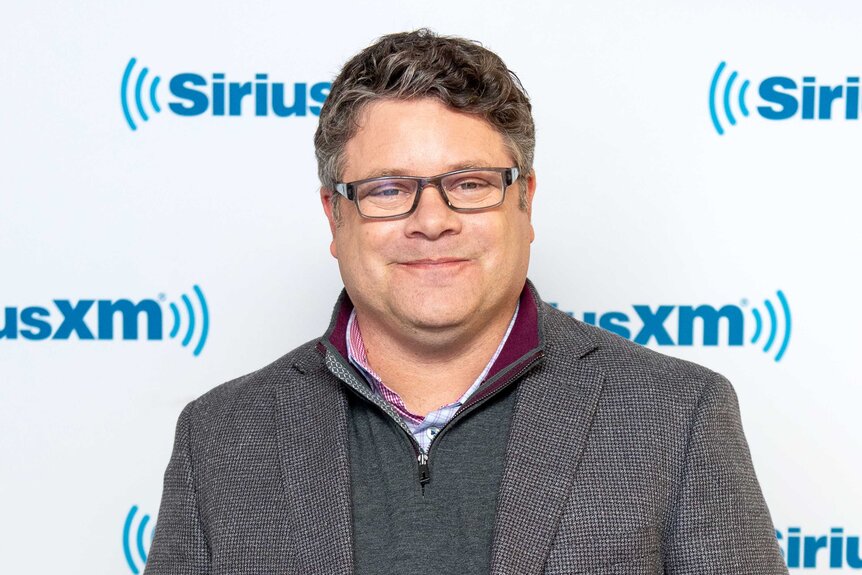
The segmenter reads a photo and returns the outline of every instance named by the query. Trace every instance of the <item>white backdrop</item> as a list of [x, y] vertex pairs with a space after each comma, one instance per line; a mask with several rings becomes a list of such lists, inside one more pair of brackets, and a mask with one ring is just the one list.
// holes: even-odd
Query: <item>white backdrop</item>
[[[793, 549], [801, 536], [827, 546], [808, 557], [810, 573], [855, 572], [862, 529], [860, 395], [859, 214], [858, 156], [862, 125], [844, 112], [862, 69], [859, 36], [862, 6], [852, 1], [662, 2], [434, 2], [166, 2], [51, 2], [5, 4], [0, 12], [0, 310], [0, 564], [7, 573], [137, 573], [143, 569], [179, 410], [189, 401], [223, 381], [255, 370], [324, 330], [341, 283], [328, 249], [328, 230], [318, 200], [312, 137], [316, 124], [313, 85], [330, 81], [347, 58], [382, 34], [423, 26], [480, 40], [517, 72], [532, 97], [537, 125], [535, 228], [530, 276], [545, 299], [578, 316], [611, 314], [635, 336], [643, 325], [634, 306], [673, 306], [663, 324], [668, 338], [679, 343], [680, 306], [724, 308], [744, 331], [743, 345], [729, 345], [729, 321], [721, 320], [717, 345], [704, 345], [704, 322], [695, 321], [692, 345], [647, 345], [709, 366], [729, 377], [736, 387], [754, 462], [792, 571], [806, 560]], [[200, 75], [209, 101], [217, 73], [227, 82], [283, 84], [289, 106], [297, 83], [307, 100], [292, 117], [257, 116], [251, 96], [235, 116], [216, 116], [211, 102], [200, 116], [177, 115], [171, 80], [182, 74]], [[123, 321], [98, 310], [119, 300], [147, 306], [162, 319], [159, 340], [149, 340], [143, 315], [136, 339], [122, 339]], [[830, 119], [819, 119], [819, 90], [812, 120], [789, 112], [804, 85], [843, 86]], [[124, 116], [120, 89], [130, 58], [136, 58], [123, 93], [135, 131]], [[761, 93], [776, 76], [797, 86]], [[770, 121], [758, 108], [766, 105], [791, 117]], [[761, 334], [755, 339], [754, 309], [762, 316]], [[710, 100], [723, 132], [712, 124]], [[173, 302], [181, 322], [174, 332]]]

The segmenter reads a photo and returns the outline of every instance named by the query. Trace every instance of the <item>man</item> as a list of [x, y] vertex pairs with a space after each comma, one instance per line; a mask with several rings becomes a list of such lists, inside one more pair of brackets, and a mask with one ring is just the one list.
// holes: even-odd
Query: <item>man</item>
[[349, 61], [336, 79], [322, 111], [315, 142], [322, 186], [321, 200], [332, 231], [331, 253], [338, 261], [345, 287], [325, 334], [258, 371], [218, 387], [186, 407], [180, 416], [147, 574], [391, 574], [413, 572], [441, 574], [635, 573], [764, 575], [786, 573], [769, 515], [754, 474], [732, 387], [723, 377], [702, 367], [652, 352], [550, 308], [526, 279], [533, 230], [530, 217], [536, 185], [533, 161], [534, 131], [529, 102], [518, 80], [495, 54], [470, 41], [420, 31], [384, 37]]

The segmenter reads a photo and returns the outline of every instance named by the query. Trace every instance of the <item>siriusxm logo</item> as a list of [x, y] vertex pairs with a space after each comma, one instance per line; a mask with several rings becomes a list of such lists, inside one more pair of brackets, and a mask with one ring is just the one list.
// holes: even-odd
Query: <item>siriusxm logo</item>
[[[107, 300], [82, 299], [75, 301], [64, 299], [53, 299], [53, 309], [41, 306], [17, 307], [4, 307], [4, 324], [0, 330], [0, 340], [14, 340], [20, 338], [28, 340], [68, 340], [74, 335], [80, 340], [112, 340], [120, 337], [124, 340], [137, 340], [144, 337], [149, 340], [162, 340], [164, 336], [162, 302], [167, 298], [161, 293], [158, 300], [146, 299], [135, 302], [129, 299]], [[199, 356], [209, 335], [209, 310], [200, 286], [194, 285], [193, 289], [198, 305], [197, 312], [189, 295], [183, 294], [180, 298], [181, 306], [174, 302], [167, 304], [172, 320], [169, 337], [181, 341], [183, 347], [189, 347], [194, 341], [193, 354]], [[143, 317], [145, 337], [139, 334], [139, 321]], [[115, 331], [117, 320], [120, 324], [120, 329]], [[185, 334], [179, 334], [185, 323]], [[88, 324], [88, 317], [93, 318], [93, 322]], [[200, 328], [196, 325], [200, 316]]]
[[[319, 115], [320, 107], [329, 93], [330, 82], [305, 83], [297, 82], [290, 84], [270, 81], [267, 73], [256, 73], [253, 80], [229, 81], [224, 73], [217, 72], [206, 76], [197, 73], [185, 72], [174, 75], [168, 82], [169, 100], [166, 108], [178, 116], [198, 116], [208, 113], [213, 116], [240, 116], [245, 115], [287, 117], [294, 116]], [[138, 129], [131, 111], [136, 110], [141, 121], [148, 122], [150, 117], [146, 107], [151, 108], [153, 114], [161, 113], [163, 108], [160, 103], [159, 88], [162, 77], [156, 75], [148, 82], [149, 69], [145, 67], [135, 74], [136, 58], [130, 58], [121, 79], [121, 103], [124, 119], [133, 131]]]
[[789, 568], [814, 568], [821, 567], [862, 569], [862, 555], [860, 555], [860, 536], [845, 536], [843, 527], [832, 527], [828, 535], [823, 534], [815, 535], [803, 535], [800, 527], [789, 527], [786, 533], [776, 529], [776, 534], [783, 555]]
[[[778, 306], [768, 299], [763, 301], [764, 313], [757, 307], [751, 307], [747, 314], [748, 300], [743, 300], [740, 305], [729, 304], [718, 307], [710, 305], [663, 305], [653, 306], [642, 304], [632, 306], [632, 311], [582, 312], [582, 320], [586, 323], [598, 326], [642, 345], [653, 343], [662, 346], [694, 346], [697, 339], [705, 346], [717, 346], [721, 343], [731, 346], [755, 345], [762, 346], [763, 352], [773, 354], [776, 362], [782, 359], [790, 342], [792, 322], [789, 305], [783, 291], [777, 290]], [[754, 324], [753, 333], [746, 340], [745, 319], [749, 315]], [[726, 340], [720, 343], [720, 327], [723, 323], [726, 327]], [[574, 317], [574, 312], [566, 312]]]
[[[123, 549], [125, 558], [129, 568], [134, 575], [138, 575], [142, 572], [147, 560], [147, 550], [152, 541], [154, 533], [154, 527], [150, 525], [150, 516], [146, 513], [136, 522], [136, 515], [138, 511], [138, 507], [133, 505], [126, 517], [123, 529]], [[137, 565], [135, 554], [135, 552], [142, 566]]]
[[[829, 85], [818, 83], [816, 76], [804, 76], [800, 79], [783, 76], [771, 76], [761, 81], [756, 89], [762, 104], [754, 108], [759, 117], [769, 120], [786, 120], [798, 117], [804, 120], [827, 120], [838, 118], [857, 121], [860, 113], [859, 76], [847, 76], [844, 84]], [[723, 80], [726, 63], [721, 61], [714, 74], [709, 89], [709, 108], [713, 126], [720, 136], [726, 131], [719, 117], [722, 113], [727, 124], [735, 126], [737, 121], [736, 107], [740, 118], [752, 115], [746, 99], [751, 82], [743, 79], [737, 86], [738, 73], [734, 70]]]

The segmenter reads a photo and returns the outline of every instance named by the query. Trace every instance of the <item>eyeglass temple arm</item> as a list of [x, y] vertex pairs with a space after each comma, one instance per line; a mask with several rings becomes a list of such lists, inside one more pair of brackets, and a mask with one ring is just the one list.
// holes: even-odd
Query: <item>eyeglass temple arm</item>
[[354, 200], [353, 199], [353, 192], [352, 187], [345, 183], [336, 183], [334, 186], [334, 191], [340, 194], [346, 198], [350, 201]]
[[516, 167], [505, 170], [505, 176], [506, 188], [513, 183], [518, 179], [519, 175], [519, 169]]

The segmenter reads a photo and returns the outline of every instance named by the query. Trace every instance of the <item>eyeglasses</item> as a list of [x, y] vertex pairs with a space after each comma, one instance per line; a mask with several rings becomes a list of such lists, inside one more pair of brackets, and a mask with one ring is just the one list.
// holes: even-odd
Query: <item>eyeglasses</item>
[[457, 212], [469, 212], [496, 207], [504, 202], [506, 189], [519, 177], [519, 169], [514, 168], [473, 168], [454, 171], [431, 177], [389, 176], [372, 178], [346, 183], [335, 183], [335, 191], [355, 203], [361, 216], [370, 219], [392, 219], [406, 216], [417, 210], [422, 190], [431, 185], [436, 187], [448, 207]]

